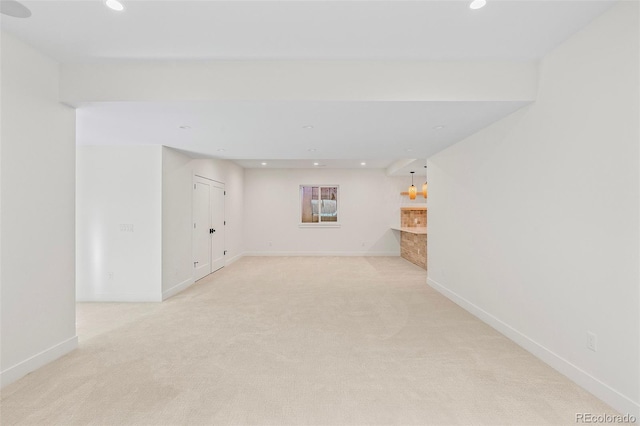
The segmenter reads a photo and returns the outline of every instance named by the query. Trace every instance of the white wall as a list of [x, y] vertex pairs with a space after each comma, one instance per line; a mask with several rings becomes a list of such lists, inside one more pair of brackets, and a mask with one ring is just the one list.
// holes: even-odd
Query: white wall
[[497, 100], [534, 100], [537, 87], [537, 67], [534, 62], [476, 61], [435, 62], [431, 61], [405, 60], [382, 61], [378, 60], [241, 60], [243, 61], [181, 62], [136, 61], [112, 64], [104, 63], [67, 63], [63, 65], [60, 85], [63, 100], [70, 103], [112, 101], [187, 101], [210, 100], [265, 100], [394, 101]]
[[1, 67], [1, 148], [2, 154], [0, 166], [1, 196], [1, 266], [0, 287], [1, 291], [0, 318], [1, 326], [0, 349], [2, 385], [9, 383], [77, 347], [75, 327], [74, 266], [74, 206], [75, 112], [58, 102], [59, 65], [7, 34], [1, 33], [2, 62]]
[[224, 183], [226, 192], [225, 203], [225, 218], [226, 222], [225, 233], [226, 265], [243, 256], [243, 201], [244, 197], [243, 178], [243, 169], [234, 163], [228, 161], [208, 159], [193, 159], [171, 148], [162, 147], [162, 166], [163, 170], [162, 187], [162, 272], [162, 286], [164, 299], [193, 284], [192, 231], [192, 186], [194, 174]]
[[77, 150], [77, 299], [81, 301], [160, 301], [162, 283], [161, 249], [162, 218], [162, 146], [79, 146]]
[[[545, 57], [541, 64], [538, 100], [534, 104], [432, 157], [429, 162], [430, 193], [429, 204], [429, 283], [622, 412], [638, 415], [640, 394], [639, 297], [639, 106], [638, 3], [623, 1]], [[597, 353], [586, 348], [587, 330], [597, 334]]]
[[180, 291], [193, 283], [192, 230], [192, 184], [193, 176], [190, 166], [191, 158], [173, 149], [162, 147], [162, 285], [163, 299]]
[[[400, 221], [400, 207], [404, 201], [399, 192], [406, 191], [410, 183], [410, 178], [387, 177], [383, 170], [323, 169], [245, 169], [245, 246], [248, 254], [255, 255], [399, 255], [399, 233], [390, 229], [393, 225], [398, 226]], [[302, 228], [298, 226], [300, 222], [300, 203], [299, 188], [300, 184], [339, 184], [339, 219], [342, 227], [336, 228]]]
[[173, 149], [159, 146], [82, 146], [77, 148], [77, 299], [81, 301], [161, 301], [181, 291], [193, 283], [192, 234], [192, 181], [194, 173], [226, 184], [227, 195], [225, 205], [227, 225], [225, 232], [225, 247], [227, 251], [227, 265], [243, 255], [242, 231], [243, 227], [243, 169], [230, 161], [207, 159], [193, 159]]

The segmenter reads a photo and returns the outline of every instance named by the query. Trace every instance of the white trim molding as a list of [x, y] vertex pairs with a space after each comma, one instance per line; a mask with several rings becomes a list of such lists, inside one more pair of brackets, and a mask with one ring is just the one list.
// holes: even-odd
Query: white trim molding
[[226, 266], [228, 266], [234, 263], [242, 258], [246, 254], [242, 253], [227, 259], [225, 265]]
[[162, 295], [162, 301], [163, 301], [183, 291], [189, 287], [195, 282], [193, 278], [193, 277], [190, 278], [180, 283], [163, 292]]
[[400, 256], [400, 250], [396, 251], [374, 252], [360, 251], [356, 252], [338, 251], [334, 252], [310, 251], [306, 252], [300, 251], [261, 251], [245, 252], [243, 256], [289, 256], [287, 257], [296, 256], [317, 256], [340, 257], [352, 256], [355, 257], [396, 257]]
[[601, 381], [570, 362], [494, 316], [429, 277], [426, 282], [434, 289], [508, 338], [592, 394], [623, 414], [629, 414], [640, 418], [640, 404]]
[[0, 387], [3, 387], [18, 380], [30, 373], [59, 358], [78, 348], [78, 336], [73, 337], [59, 343], [6, 369], [0, 373]]
[[76, 301], [79, 302], [161, 302], [163, 295], [161, 292], [153, 293], [105, 293], [95, 294], [88, 297], [86, 296], [78, 296]]

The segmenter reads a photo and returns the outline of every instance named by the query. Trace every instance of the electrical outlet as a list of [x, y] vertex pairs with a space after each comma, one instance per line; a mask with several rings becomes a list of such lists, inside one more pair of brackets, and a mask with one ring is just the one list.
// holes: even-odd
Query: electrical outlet
[[121, 232], [134, 232], [133, 224], [120, 224], [119, 227]]
[[109, 280], [113, 280], [114, 276], [114, 272], [108, 272], [108, 278]]
[[597, 351], [597, 335], [589, 331], [587, 333], [587, 348], [595, 352]]
[[267, 244], [268, 247], [272, 247], [272, 241], [268, 241]]
[[366, 242], [362, 242], [362, 247], [366, 247]]

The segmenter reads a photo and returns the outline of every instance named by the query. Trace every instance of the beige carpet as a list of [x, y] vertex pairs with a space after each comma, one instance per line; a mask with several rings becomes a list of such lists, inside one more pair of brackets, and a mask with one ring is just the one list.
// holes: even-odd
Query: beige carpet
[[79, 349], [2, 390], [1, 424], [76, 425], [428, 425], [508, 425], [575, 424], [576, 412], [613, 413], [612, 409], [428, 287], [425, 271], [400, 258], [308, 257], [266, 258], [245, 258], [204, 279], [182, 293], [161, 304], [78, 304]]

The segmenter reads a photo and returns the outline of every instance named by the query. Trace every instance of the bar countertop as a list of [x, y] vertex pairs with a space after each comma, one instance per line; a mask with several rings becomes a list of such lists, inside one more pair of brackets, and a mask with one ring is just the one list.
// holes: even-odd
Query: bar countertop
[[391, 229], [396, 230], [403, 232], [406, 232], [414, 234], [422, 235], [426, 235], [427, 233], [427, 228], [425, 227], [391, 227]]

